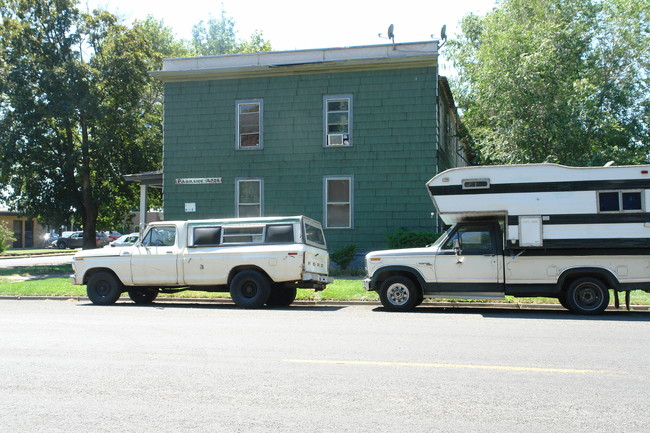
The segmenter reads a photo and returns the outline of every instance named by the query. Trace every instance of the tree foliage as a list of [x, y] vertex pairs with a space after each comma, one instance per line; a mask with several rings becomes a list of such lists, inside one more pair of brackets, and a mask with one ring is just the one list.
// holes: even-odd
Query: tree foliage
[[650, 2], [646, 0], [502, 0], [493, 11], [481, 17], [471, 14], [462, 19], [460, 38], [450, 42], [448, 54], [459, 72], [459, 78], [452, 83], [458, 104], [463, 111], [463, 119], [471, 135], [470, 142], [482, 163], [555, 162], [572, 165], [599, 165], [613, 159], [617, 164], [650, 162], [650, 89], [648, 61], [650, 56]]
[[13, 231], [9, 226], [8, 222], [0, 221], [0, 253], [2, 253], [16, 241]]
[[[138, 203], [138, 187], [124, 182], [123, 175], [160, 169], [162, 149], [162, 106], [163, 84], [149, 76], [148, 71], [161, 68], [163, 58], [271, 50], [270, 43], [257, 31], [247, 40], [237, 39], [234, 20], [222, 11], [220, 19], [213, 18], [195, 25], [193, 41], [178, 40], [163, 21], [150, 17], [129, 27], [122, 25], [114, 15], [106, 11], [80, 12], [76, 0], [0, 0], [0, 176], [0, 198], [15, 209], [46, 224], [57, 226], [73, 221], [84, 228], [85, 247], [93, 247], [96, 227], [104, 230], [119, 226]], [[155, 203], [161, 198], [155, 193], [148, 198]]]
[[161, 132], [160, 111], [155, 108], [157, 101], [147, 97], [153, 80], [147, 73], [155, 56], [139, 27], [127, 28], [119, 24], [113, 15], [102, 10], [89, 14], [81, 13], [72, 0], [0, 0], [0, 135], [1, 148], [0, 178], [12, 207], [52, 225], [68, 221], [74, 214], [84, 229], [85, 248], [93, 246], [98, 217], [101, 213], [105, 222], [120, 223], [135, 201], [137, 187], [124, 182], [123, 174], [154, 170], [159, 167], [161, 156]]
[[261, 31], [255, 31], [249, 40], [240, 40], [235, 29], [235, 22], [233, 18], [226, 15], [222, 9], [220, 17], [210, 16], [207, 22], [201, 21], [192, 28], [192, 46], [196, 54], [202, 56], [242, 53], [265, 52], [271, 50], [271, 45], [269, 41], [264, 40]]

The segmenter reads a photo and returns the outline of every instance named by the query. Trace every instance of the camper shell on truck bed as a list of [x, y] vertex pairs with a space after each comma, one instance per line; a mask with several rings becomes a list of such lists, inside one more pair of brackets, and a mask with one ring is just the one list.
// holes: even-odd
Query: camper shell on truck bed
[[577, 313], [600, 313], [609, 304], [609, 289], [628, 292], [637, 289], [650, 291], [650, 166], [592, 167], [577, 168], [550, 164], [452, 168], [437, 175], [425, 185], [441, 219], [452, 227], [435, 244], [427, 248], [372, 252], [365, 257], [368, 276], [365, 285], [368, 290], [377, 290], [385, 306], [391, 309], [409, 309], [420, 303], [423, 297], [470, 298], [501, 298], [505, 295], [557, 297], [564, 306]]

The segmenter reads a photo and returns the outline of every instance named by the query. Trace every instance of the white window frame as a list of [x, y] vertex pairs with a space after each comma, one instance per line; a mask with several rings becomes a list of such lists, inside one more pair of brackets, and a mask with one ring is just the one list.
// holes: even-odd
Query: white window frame
[[[240, 208], [243, 206], [259, 206], [260, 211], [258, 217], [264, 216], [264, 182], [263, 178], [239, 178], [235, 180], [235, 216], [239, 218], [241, 215]], [[240, 203], [240, 185], [246, 182], [258, 182], [259, 191], [259, 202], [251, 203]]]
[[[340, 95], [325, 95], [323, 98], [323, 128], [324, 136], [323, 147], [333, 148], [336, 147], [351, 147], [353, 143], [352, 137], [353, 121], [353, 98], [351, 94], [344, 94]], [[329, 116], [330, 112], [328, 109], [329, 101], [335, 101], [337, 100], [347, 100], [348, 104], [347, 114], [348, 118], [347, 133], [337, 133], [331, 135], [342, 135], [341, 140], [343, 144], [334, 145], [330, 145], [329, 122]], [[331, 112], [334, 113], [341, 113], [339, 112]]]
[[[646, 205], [643, 190], [604, 190], [600, 191], [597, 191], [596, 197], [596, 201], [598, 206], [598, 212], [607, 214], [618, 213], [635, 213], [644, 212]], [[600, 193], [618, 193], [618, 200], [619, 210], [601, 210], [600, 203]], [[623, 193], [632, 193], [639, 194], [640, 198], [640, 209], [623, 209]]]
[[[236, 101], [236, 142], [236, 150], [258, 150], [263, 149], [263, 130], [264, 108], [262, 99], [250, 99], [248, 100], [240, 100]], [[256, 105], [259, 107], [258, 116], [258, 121], [259, 129], [258, 127], [259, 143], [255, 146], [242, 146], [242, 136], [247, 134], [240, 133], [241, 107], [247, 105]]]
[[[324, 176], [323, 181], [323, 221], [325, 229], [354, 229], [354, 224], [353, 216], [354, 214], [354, 176], [350, 175], [341, 175], [339, 176]], [[348, 226], [330, 226], [328, 218], [329, 205], [336, 205], [345, 204], [349, 205], [348, 212]], [[348, 181], [348, 190], [349, 202], [338, 202], [329, 200], [329, 181], [344, 180]]]

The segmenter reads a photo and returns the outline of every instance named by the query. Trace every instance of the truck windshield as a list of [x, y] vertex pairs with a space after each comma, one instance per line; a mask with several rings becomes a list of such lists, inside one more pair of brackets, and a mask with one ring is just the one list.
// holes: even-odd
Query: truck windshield
[[173, 246], [175, 243], [176, 231], [175, 227], [153, 227], [148, 231], [143, 240], [142, 243], [143, 246]]
[[437, 247], [443, 243], [448, 237], [450, 232], [453, 228], [453, 226], [447, 230], [432, 244], [428, 245], [428, 247]]
[[305, 242], [308, 244], [319, 248], [326, 249], [326, 244], [324, 235], [321, 227], [314, 225], [307, 221], [304, 222], [305, 238]]

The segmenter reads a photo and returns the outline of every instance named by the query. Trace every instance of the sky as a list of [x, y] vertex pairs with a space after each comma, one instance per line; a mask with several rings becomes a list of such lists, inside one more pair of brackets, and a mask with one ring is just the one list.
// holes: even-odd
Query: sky
[[128, 23], [152, 15], [173, 29], [178, 38], [189, 39], [193, 25], [209, 19], [210, 14], [219, 18], [222, 9], [234, 20], [239, 39], [249, 39], [256, 29], [262, 32], [264, 39], [270, 41], [274, 51], [281, 51], [382, 44], [391, 42], [379, 36], [380, 32], [386, 37], [389, 25], [394, 24], [395, 43], [428, 41], [432, 39], [440, 39], [441, 26], [446, 25], [448, 38], [453, 38], [459, 31], [459, 22], [463, 16], [471, 12], [481, 15], [491, 10], [498, 0], [319, 0], [225, 0], [221, 1], [191, 0], [171, 1], [149, 0], [80, 0], [80, 8], [102, 8], [117, 15]]

